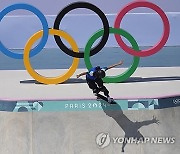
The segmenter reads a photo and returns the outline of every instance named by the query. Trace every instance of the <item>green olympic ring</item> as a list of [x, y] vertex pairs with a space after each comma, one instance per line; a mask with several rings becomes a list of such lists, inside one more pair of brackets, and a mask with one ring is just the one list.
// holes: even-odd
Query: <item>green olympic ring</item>
[[[125, 81], [127, 79], [134, 73], [138, 66], [140, 58], [135, 56], [134, 56], [132, 65], [123, 73], [119, 75], [115, 76], [107, 76], [103, 78], [103, 81], [107, 83], [115, 83]], [[89, 70], [93, 67], [90, 61], [90, 50], [93, 44], [97, 39], [103, 35], [104, 31], [105, 30], [101, 29], [100, 30], [96, 32], [93, 36], [91, 36], [87, 43], [85, 47], [84, 59], [87, 69]], [[117, 34], [124, 36], [131, 44], [133, 49], [137, 51], [139, 51], [139, 47], [136, 41], [129, 33], [122, 29], [112, 28], [110, 26], [110, 33]]]

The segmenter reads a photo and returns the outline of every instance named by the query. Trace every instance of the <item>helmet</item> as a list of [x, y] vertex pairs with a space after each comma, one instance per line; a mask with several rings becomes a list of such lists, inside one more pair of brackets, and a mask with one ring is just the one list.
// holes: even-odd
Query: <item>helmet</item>
[[100, 78], [104, 78], [105, 76], [105, 71], [101, 70], [98, 70], [95, 75], [96, 75], [96, 77]]

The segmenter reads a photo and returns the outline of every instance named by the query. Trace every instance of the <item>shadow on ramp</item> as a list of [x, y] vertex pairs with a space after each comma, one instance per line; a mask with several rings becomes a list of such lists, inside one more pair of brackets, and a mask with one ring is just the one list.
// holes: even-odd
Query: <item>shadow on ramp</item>
[[[144, 82], [159, 81], [169, 81], [180, 80], [180, 77], [176, 76], [172, 77], [153, 77], [149, 78], [135, 77], [131, 77], [125, 81], [121, 83], [127, 83], [140, 82]], [[75, 84], [82, 83], [86, 83], [86, 80], [84, 79], [71, 78], [62, 83], [58, 83], [61, 84]], [[25, 84], [44, 84], [42, 83], [41, 83], [35, 80], [24, 80], [20, 81], [20, 83]], [[44, 85], [46, 85], [45, 83]]]
[[180, 77], [178, 76], [173, 76], [169, 77], [151, 77], [147, 78], [137, 77], [131, 77], [122, 83], [140, 82], [144, 82], [159, 81], [169, 81], [180, 80]]
[[[103, 110], [106, 114], [108, 116], [114, 119], [117, 123], [123, 130], [125, 134], [123, 143], [122, 148], [122, 152], [124, 152], [125, 147], [127, 143], [127, 139], [133, 138], [135, 140], [140, 141], [144, 141], [144, 137], [142, 133], [139, 130], [141, 127], [150, 125], [151, 124], [158, 124], [160, 123], [159, 120], [155, 119], [157, 118], [153, 116], [154, 117], [150, 120], [143, 121], [139, 122], [138, 121], [134, 122], [129, 119], [123, 112], [119, 104], [115, 102], [116, 103], [109, 105], [106, 101], [102, 100], [100, 100]], [[107, 105], [104, 105], [105, 104]]]
[[[82, 83], [86, 83], [86, 80], [84, 79], [71, 78], [62, 83], [58, 83], [61, 84], [71, 84]], [[41, 83], [35, 80], [24, 80], [20, 81], [20, 83], [25, 84], [44, 84], [42, 83]], [[45, 83], [44, 85], [46, 85]]]

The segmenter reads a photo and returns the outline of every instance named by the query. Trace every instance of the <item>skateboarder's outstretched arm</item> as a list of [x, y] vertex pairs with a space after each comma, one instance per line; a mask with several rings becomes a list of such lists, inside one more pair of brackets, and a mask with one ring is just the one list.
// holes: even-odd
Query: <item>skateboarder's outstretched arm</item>
[[88, 72], [83, 72], [75, 76], [78, 78], [81, 76], [88, 74], [86, 73]]
[[107, 66], [107, 70], [115, 67], [123, 64], [123, 60], [122, 59], [119, 63], [111, 65], [108, 67]]
[[[119, 61], [121, 62], [111, 65], [109, 67], [108, 66], [106, 70], [110, 69], [123, 64], [123, 60]], [[89, 72], [83, 72], [77, 75], [75, 76], [78, 78], [82, 76], [87, 74]]]

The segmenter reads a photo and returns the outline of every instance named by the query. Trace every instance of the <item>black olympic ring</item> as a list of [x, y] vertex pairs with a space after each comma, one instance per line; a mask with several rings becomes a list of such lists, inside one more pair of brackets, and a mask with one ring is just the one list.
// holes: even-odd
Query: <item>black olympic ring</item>
[[[54, 29], [59, 30], [60, 23], [62, 19], [65, 15], [66, 14], [70, 11], [77, 8], [86, 8], [91, 10], [95, 12], [101, 18], [103, 25], [104, 29], [104, 33], [99, 43], [94, 47], [90, 50], [90, 56], [94, 55], [100, 51], [105, 45], [108, 40], [109, 34], [109, 24], [107, 19], [105, 15], [99, 8], [94, 5], [90, 3], [84, 2], [74, 2], [76, 3], [72, 3], [61, 10], [57, 16], [54, 23]], [[80, 52], [78, 53], [74, 52], [70, 49], [65, 46], [62, 41], [60, 37], [56, 35], [54, 35], [55, 40], [60, 49], [67, 54], [73, 57], [80, 58], [84, 58], [84, 52]]]

